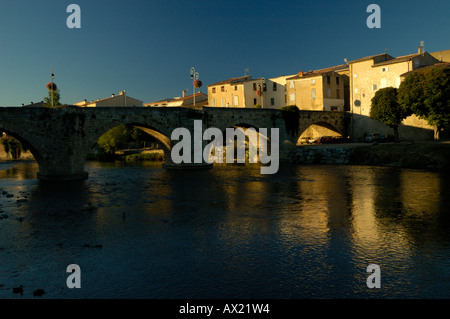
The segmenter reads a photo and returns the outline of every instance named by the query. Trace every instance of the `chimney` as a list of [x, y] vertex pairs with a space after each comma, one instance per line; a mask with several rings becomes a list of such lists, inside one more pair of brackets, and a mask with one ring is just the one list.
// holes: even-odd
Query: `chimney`
[[421, 41], [420, 46], [418, 48], [418, 53], [423, 55], [424, 53], [424, 41]]
[[298, 74], [301, 78], [303, 75], [303, 71], [299, 71]]
[[186, 95], [186, 90], [182, 90], [182, 97], [183, 99]]

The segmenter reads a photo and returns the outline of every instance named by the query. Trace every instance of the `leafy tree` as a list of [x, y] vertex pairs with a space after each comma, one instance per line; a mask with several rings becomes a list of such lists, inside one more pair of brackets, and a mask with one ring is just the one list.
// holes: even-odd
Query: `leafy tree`
[[407, 108], [413, 113], [417, 115], [421, 118], [426, 119], [430, 125], [436, 126], [435, 138], [439, 139], [439, 131], [450, 128], [450, 67], [442, 68], [435, 67], [420, 71], [416, 71], [409, 74], [402, 83], [399, 88], [399, 102], [402, 107]]
[[398, 93], [396, 88], [391, 87], [387, 87], [377, 91], [371, 101], [370, 117], [390, 127], [394, 130], [395, 141], [399, 141], [398, 127], [405, 118], [410, 115], [409, 111], [400, 106], [398, 102]]
[[131, 130], [131, 142], [132, 142], [138, 147], [145, 147], [147, 146], [149, 142], [153, 142], [156, 140], [152, 136], [140, 129], [136, 127], [128, 127], [129, 130]]
[[108, 154], [114, 154], [118, 150], [131, 147], [129, 146], [140, 147], [145, 147], [148, 142], [154, 141], [153, 137], [141, 130], [135, 127], [126, 125], [121, 125], [112, 129], [101, 136], [97, 142], [97, 146], [103, 153]]
[[22, 143], [16, 139], [11, 137], [5, 137], [7, 138], [3, 138], [2, 142], [5, 153], [7, 154], [9, 153], [12, 157], [14, 159], [19, 159], [22, 153], [28, 151], [28, 149], [25, 144]]
[[[57, 88], [56, 90], [53, 90], [53, 106], [55, 106], [61, 105], [60, 100], [60, 92]], [[48, 97], [45, 97], [44, 100], [44, 106], [49, 107], [51, 107], [52, 105], [52, 94], [51, 90], [49, 90]]]
[[104, 153], [111, 154], [115, 153], [118, 150], [126, 147], [128, 139], [128, 131], [126, 125], [121, 125], [112, 129], [101, 136], [98, 141], [97, 144]]

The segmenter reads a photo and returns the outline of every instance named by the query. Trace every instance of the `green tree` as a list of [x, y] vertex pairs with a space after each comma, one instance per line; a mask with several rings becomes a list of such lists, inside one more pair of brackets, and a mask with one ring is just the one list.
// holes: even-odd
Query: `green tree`
[[[60, 91], [57, 89], [53, 91], [53, 106], [55, 106], [61, 105], [60, 100]], [[44, 106], [49, 107], [51, 107], [52, 105], [52, 91], [50, 90], [49, 89], [48, 96], [49, 97], [45, 97], [44, 100]]]
[[129, 133], [128, 128], [124, 125], [120, 125], [110, 130], [104, 134], [100, 137], [97, 143], [98, 146], [101, 151], [107, 154], [114, 154], [118, 150], [127, 146], [129, 138]]
[[16, 139], [12, 137], [5, 137], [7, 138], [3, 138], [2, 142], [5, 153], [7, 154], [9, 153], [12, 157], [14, 159], [19, 159], [22, 153], [28, 151], [28, 149], [25, 144], [22, 143]]
[[408, 108], [411, 112], [422, 118], [427, 120], [429, 124], [435, 126], [435, 138], [439, 140], [439, 131], [450, 128], [450, 67], [442, 68], [434, 67], [413, 72], [408, 75], [399, 87], [399, 94], [398, 96], [400, 105], [404, 108]]
[[141, 148], [146, 146], [150, 142], [154, 141], [154, 138], [140, 129], [129, 125], [119, 125], [102, 135], [97, 142], [98, 148], [104, 153], [110, 155], [114, 154], [118, 150], [131, 147], [130, 146]]
[[399, 141], [398, 127], [405, 118], [410, 115], [410, 111], [401, 107], [398, 101], [398, 93], [396, 88], [391, 87], [387, 87], [377, 91], [371, 101], [370, 117], [390, 127], [394, 130], [395, 141]]
[[140, 129], [136, 127], [128, 127], [131, 133], [131, 142], [133, 142], [136, 146], [141, 148], [144, 147], [144, 148], [149, 145], [149, 143], [153, 142], [156, 140], [152, 136]]

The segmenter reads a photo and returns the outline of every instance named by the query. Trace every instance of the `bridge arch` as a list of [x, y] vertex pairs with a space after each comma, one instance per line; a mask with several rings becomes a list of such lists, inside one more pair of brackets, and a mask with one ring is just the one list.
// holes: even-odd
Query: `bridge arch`
[[[270, 138], [266, 135], [270, 135], [270, 131], [265, 134], [261, 133], [261, 128], [254, 124], [256, 123], [249, 124], [249, 122], [237, 122], [239, 123], [227, 126], [223, 125], [219, 129], [222, 135], [222, 144], [223, 148], [220, 152], [221, 155], [225, 156], [225, 151], [227, 147], [233, 144], [234, 148], [234, 156], [235, 160], [237, 159], [238, 149], [239, 147], [243, 147], [246, 155], [246, 160], [251, 161], [249, 160], [257, 161], [258, 157], [256, 154], [254, 159], [247, 158], [250, 154], [250, 149], [252, 145], [260, 151], [267, 153], [270, 146]], [[227, 135], [227, 129], [234, 129], [235, 132], [240, 131], [245, 137], [244, 145], [240, 145], [236, 143], [237, 136], [234, 134], [232, 138]], [[206, 151], [210, 154], [213, 145], [210, 144], [211, 140], [206, 142]], [[266, 142], [265, 147], [259, 144], [259, 140], [262, 136]], [[255, 136], [245, 130], [252, 129], [256, 132]], [[254, 138], [257, 140], [250, 141], [250, 138]], [[225, 157], [224, 160], [225, 163]]]
[[324, 136], [343, 136], [343, 132], [331, 123], [323, 121], [319, 121], [311, 124], [300, 132], [299, 132], [297, 140], [297, 144], [307, 138], [312, 138], [310, 139], [318, 138]]
[[144, 121], [132, 121], [123, 121], [107, 123], [96, 127], [95, 131], [91, 132], [87, 138], [86, 146], [85, 149], [86, 153], [95, 146], [100, 137], [111, 130], [121, 125], [125, 125], [135, 127], [143, 131], [151, 136], [157, 140], [160, 141], [163, 146], [165, 151], [170, 151], [171, 147], [170, 135], [167, 129], [157, 123], [153, 123], [149, 124]]
[[[2, 126], [0, 126], [0, 135], [2, 131], [3, 132], [7, 134], [5, 135], [12, 137], [17, 140], [29, 150], [35, 159], [37, 161], [38, 165], [44, 161], [44, 157], [42, 155], [42, 151], [40, 148], [40, 144], [38, 140], [33, 137], [35, 136], [25, 136], [25, 134], [21, 134], [11, 130]], [[1, 148], [4, 145], [0, 145]]]

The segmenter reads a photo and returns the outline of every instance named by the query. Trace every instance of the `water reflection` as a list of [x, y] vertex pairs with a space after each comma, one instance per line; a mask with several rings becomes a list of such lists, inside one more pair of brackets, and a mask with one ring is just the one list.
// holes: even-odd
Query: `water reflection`
[[[448, 275], [450, 255], [449, 216], [446, 201], [450, 198], [447, 174], [442, 173], [386, 168], [339, 166], [283, 166], [276, 175], [260, 175], [258, 165], [219, 165], [212, 170], [198, 171], [178, 171], [164, 170], [159, 163], [141, 163], [133, 164], [92, 162], [87, 165], [90, 177], [87, 181], [54, 184], [36, 180], [37, 165], [33, 163], [0, 164], [1, 190], [14, 196], [1, 195], [0, 211], [9, 218], [0, 220], [0, 259], [1, 297], [14, 297], [8, 288], [26, 281], [30, 286], [47, 286], [48, 297], [177, 298], [233, 297], [252, 298], [340, 297], [444, 297], [450, 286]], [[58, 273], [70, 263], [77, 263], [88, 272], [82, 277], [97, 283], [78, 291], [70, 291], [60, 282]], [[366, 286], [366, 267], [373, 262], [381, 266], [383, 277], [383, 290], [369, 290]]]

